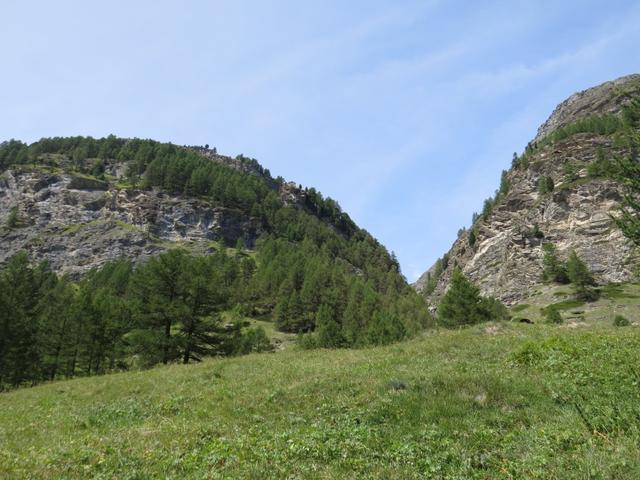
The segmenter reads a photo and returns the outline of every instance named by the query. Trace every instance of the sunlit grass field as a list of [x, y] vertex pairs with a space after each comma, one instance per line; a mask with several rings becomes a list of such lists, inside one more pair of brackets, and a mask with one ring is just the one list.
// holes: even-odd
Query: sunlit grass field
[[194, 366], [177, 365], [150, 370], [59, 382], [0, 394], [0, 478], [93, 478], [98, 479], [195, 478], [290, 478], [595, 479], [640, 479], [640, 329], [600, 323], [579, 328], [503, 323], [481, 325], [457, 331], [437, 330], [409, 342], [371, 349], [302, 351], [293, 346], [280, 352], [229, 359], [213, 359]]

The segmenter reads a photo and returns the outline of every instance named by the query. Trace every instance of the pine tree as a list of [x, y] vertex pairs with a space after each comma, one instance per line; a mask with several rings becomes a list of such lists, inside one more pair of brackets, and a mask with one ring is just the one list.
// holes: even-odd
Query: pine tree
[[405, 335], [405, 328], [401, 321], [396, 317], [388, 312], [380, 311], [375, 312], [367, 328], [367, 343], [374, 345], [386, 345], [401, 340]]
[[550, 243], [544, 243], [542, 247], [544, 253], [543, 258], [543, 271], [542, 275], [543, 281], [548, 282], [568, 283], [569, 280], [567, 276], [566, 266], [558, 259], [557, 250], [554, 244]]
[[567, 276], [571, 282], [579, 299], [587, 301], [592, 301], [598, 299], [598, 294], [596, 290], [592, 288], [595, 283], [594, 279], [586, 264], [582, 261], [573, 249], [566, 264]]
[[334, 313], [329, 305], [323, 304], [318, 309], [315, 320], [318, 345], [323, 348], [338, 348], [344, 345], [344, 339], [342, 335], [341, 326], [335, 318]]
[[473, 324], [491, 319], [489, 314], [483, 306], [479, 288], [472, 283], [467, 279], [458, 267], [453, 272], [447, 293], [442, 298], [438, 307], [438, 319], [441, 324], [449, 327], [459, 325]]
[[636, 245], [640, 245], [640, 163], [629, 158], [623, 160], [619, 160], [616, 166], [618, 171], [617, 178], [626, 186], [627, 190], [622, 203], [619, 214], [613, 217], [614, 221], [626, 236], [633, 241]]

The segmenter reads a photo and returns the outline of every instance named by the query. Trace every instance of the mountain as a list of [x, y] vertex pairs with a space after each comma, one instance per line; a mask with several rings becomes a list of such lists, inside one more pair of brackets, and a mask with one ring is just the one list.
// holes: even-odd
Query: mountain
[[415, 334], [431, 323], [423, 301], [407, 283], [394, 256], [364, 230], [358, 227], [333, 199], [323, 197], [318, 191], [275, 178], [254, 159], [224, 157], [205, 147], [185, 147], [139, 139], [122, 139], [111, 136], [97, 140], [89, 137], [49, 138], [27, 145], [14, 139], [0, 145], [0, 388], [176, 361], [187, 363], [211, 355], [227, 355], [269, 349], [262, 328], [303, 335], [306, 347], [342, 347], [389, 343]]
[[630, 75], [572, 95], [556, 108], [520, 156], [514, 154], [512, 167], [502, 175], [500, 187], [495, 196], [485, 201], [483, 212], [475, 216], [472, 228], [461, 230], [451, 249], [419, 278], [414, 287], [436, 303], [446, 289], [453, 270], [458, 267], [488, 295], [494, 296], [509, 304], [518, 303], [542, 283], [544, 244], [554, 244], [562, 261], [575, 249], [600, 284], [629, 281], [635, 277], [640, 261], [638, 249], [617, 227], [612, 219], [618, 211], [625, 194], [624, 186], [610, 174], [616, 159], [637, 157], [640, 105], [640, 75]]
[[[4, 225], [13, 208], [22, 220], [20, 227], [1, 231], [0, 263], [24, 249], [36, 260], [46, 260], [54, 271], [76, 277], [121, 255], [139, 261], [166, 250], [180, 246], [199, 253], [212, 252], [218, 242], [232, 248], [239, 240], [252, 249], [258, 236], [271, 231], [272, 224], [263, 216], [260, 207], [274, 203], [274, 211], [287, 205], [295, 206], [324, 221], [326, 225], [347, 236], [358, 231], [377, 248], [381, 248], [370, 236], [359, 230], [347, 215], [338, 210], [318, 215], [312, 202], [327, 203], [320, 197], [312, 198], [309, 192], [281, 179], [276, 180], [254, 160], [241, 156], [230, 158], [203, 147], [179, 147], [155, 142], [110, 138], [116, 145], [112, 153], [99, 151], [109, 139], [97, 140], [79, 137], [66, 139], [44, 139], [29, 146], [20, 146], [27, 157], [21, 160], [18, 152], [5, 161], [5, 170], [0, 178], [0, 224]], [[209, 173], [218, 185], [198, 187], [203, 191], [194, 191], [183, 171], [162, 171], [161, 178], [145, 179], [147, 166], [154, 170], [159, 159], [178, 152], [199, 168], [205, 165], [214, 169]], [[145, 155], [138, 173], [129, 169]], [[11, 142], [5, 142], [4, 151], [10, 151]], [[162, 169], [173, 168], [168, 159]]]

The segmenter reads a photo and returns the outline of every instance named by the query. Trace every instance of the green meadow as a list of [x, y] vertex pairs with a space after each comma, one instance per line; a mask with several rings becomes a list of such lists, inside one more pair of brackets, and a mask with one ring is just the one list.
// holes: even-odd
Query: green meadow
[[579, 327], [505, 322], [485, 324], [459, 330], [432, 330], [420, 338], [389, 346], [355, 350], [300, 350], [295, 345], [278, 352], [223, 359], [210, 359], [196, 365], [174, 365], [147, 370], [56, 382], [0, 394], [0, 478], [99, 479], [333, 478], [536, 479], [640, 479], [640, 330], [635, 326], [615, 327], [609, 322], [585, 323]]

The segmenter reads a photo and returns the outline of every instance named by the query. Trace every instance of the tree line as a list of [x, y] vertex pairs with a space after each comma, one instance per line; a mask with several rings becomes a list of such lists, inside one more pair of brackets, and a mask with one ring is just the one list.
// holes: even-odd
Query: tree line
[[136, 367], [147, 367], [160, 363], [178, 362], [189, 363], [210, 355], [231, 355], [271, 349], [265, 333], [260, 329], [244, 327], [242, 323], [223, 313], [239, 303], [256, 265], [249, 257], [228, 255], [223, 251], [207, 256], [193, 256], [179, 250], [173, 250], [152, 258], [136, 267], [128, 259], [118, 259], [92, 271], [76, 282], [52, 272], [44, 262], [34, 266], [25, 252], [13, 256], [0, 271], [0, 389], [62, 378], [92, 375]]

